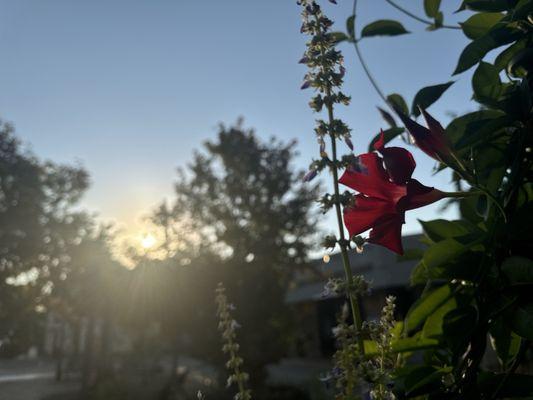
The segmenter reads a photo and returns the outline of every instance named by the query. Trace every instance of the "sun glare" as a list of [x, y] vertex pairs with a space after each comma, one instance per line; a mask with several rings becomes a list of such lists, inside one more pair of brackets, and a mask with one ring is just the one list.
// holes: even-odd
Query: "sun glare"
[[156, 243], [156, 239], [153, 235], [149, 234], [146, 235], [141, 238], [141, 246], [145, 249], [150, 249], [154, 247]]

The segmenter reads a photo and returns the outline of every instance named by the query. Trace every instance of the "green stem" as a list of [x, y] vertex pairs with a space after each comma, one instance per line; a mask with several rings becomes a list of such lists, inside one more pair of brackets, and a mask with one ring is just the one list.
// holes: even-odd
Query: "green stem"
[[[339, 239], [338, 243], [340, 248], [344, 271], [348, 289], [346, 295], [350, 303], [353, 321], [355, 327], [358, 346], [358, 350], [361, 356], [365, 355], [364, 342], [362, 335], [362, 324], [361, 307], [357, 295], [351, 292], [353, 285], [353, 275], [348, 254], [349, 241], [345, 237], [340, 200], [338, 171], [337, 168], [337, 158], [336, 139], [334, 133], [330, 131], [329, 135], [331, 140], [332, 162], [332, 168], [335, 202], [334, 200], [339, 235]], [[330, 101], [326, 106], [328, 114], [328, 118], [329, 126], [332, 127], [334, 122], [333, 105]], [[331, 86], [329, 83], [326, 88], [325, 94], [327, 98], [331, 98]], [[323, 66], [322, 71], [325, 72]], [[325, 53], [322, 50], [322, 55]]]
[[[337, 157], [336, 144], [336, 140], [333, 134], [330, 134], [331, 141], [332, 159], [333, 163], [332, 168], [335, 198], [335, 208], [340, 239], [339, 242], [344, 271], [348, 287], [347, 296], [350, 302], [353, 320], [355, 325], [359, 351], [362, 356], [365, 352], [364, 347], [364, 343], [362, 335], [362, 319], [360, 305], [356, 295], [350, 291], [353, 286], [353, 275], [349, 259], [347, 248], [347, 241], [345, 237], [340, 201], [338, 173], [336, 165]], [[328, 116], [330, 127], [334, 119], [333, 116], [333, 109], [332, 105], [328, 105]]]
[[477, 191], [462, 192], [464, 191], [450, 192], [444, 192], [445, 197], [450, 198], [462, 198], [480, 195], [485, 193], [484, 192], [480, 190], [475, 190]]
[[[429, 26], [435, 25], [433, 24], [435, 23], [431, 21], [418, 16], [415, 14], [411, 12], [400, 6], [391, 0], [385, 0], [385, 1], [398, 10], [404, 14], [416, 20]], [[460, 26], [450, 25], [441, 25], [440, 28], [453, 29], [459, 30], [462, 29]]]

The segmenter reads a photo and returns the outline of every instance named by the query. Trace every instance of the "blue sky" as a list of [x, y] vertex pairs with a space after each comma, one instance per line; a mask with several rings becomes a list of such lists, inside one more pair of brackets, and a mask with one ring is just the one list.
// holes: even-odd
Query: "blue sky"
[[[313, 130], [315, 116], [306, 105], [312, 92], [298, 90], [306, 67], [296, 64], [304, 50], [305, 38], [299, 34], [299, 7], [291, 0], [164, 1], [74, 0], [0, 0], [0, 117], [15, 124], [18, 134], [39, 156], [57, 161], [82, 164], [91, 173], [92, 185], [83, 201], [83, 206], [96, 212], [105, 220], [114, 220], [129, 233], [146, 229], [138, 219], [162, 199], [171, 197], [176, 167], [185, 164], [202, 142], [214, 136], [218, 122], [230, 124], [240, 116], [264, 138], [274, 135], [287, 140], [297, 138], [300, 155], [295, 164], [303, 169], [317, 152]], [[386, 93], [399, 92], [410, 102], [418, 88], [448, 81], [458, 56], [466, 41], [459, 30], [426, 31], [423, 25], [405, 18], [383, 1], [361, 2], [358, 19], [359, 27], [378, 18], [399, 18], [413, 34], [392, 38], [374, 38], [363, 41], [361, 47], [374, 74]], [[356, 151], [365, 151], [368, 142], [384, 124], [375, 109], [380, 102], [357, 63], [353, 49], [342, 45], [348, 65], [345, 92], [353, 97], [352, 105], [338, 112], [352, 127]], [[468, 73], [455, 78], [458, 82], [429, 110], [445, 123], [449, 120], [448, 112], [463, 112], [476, 109], [470, 101], [470, 77]], [[433, 161], [417, 150], [413, 150], [418, 166], [414, 176], [428, 185], [447, 189], [449, 174], [431, 175]], [[326, 11], [343, 30], [345, 20], [350, 14], [351, 2], [339, 0], [339, 6], [325, 4]], [[415, 218], [434, 218], [439, 207], [435, 205], [409, 213], [405, 232], [419, 231]], [[449, 23], [464, 19], [463, 15], [450, 15], [460, 1], [446, 3], [445, 13]], [[422, 2], [400, 1], [401, 5], [423, 15]], [[332, 219], [326, 219], [326, 229], [332, 229]]]

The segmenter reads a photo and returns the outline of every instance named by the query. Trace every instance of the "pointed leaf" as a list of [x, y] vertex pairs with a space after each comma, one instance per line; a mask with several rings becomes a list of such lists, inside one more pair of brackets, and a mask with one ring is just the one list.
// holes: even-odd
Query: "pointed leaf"
[[348, 35], [352, 38], [355, 38], [355, 32], [354, 28], [355, 16], [353, 15], [349, 17], [348, 18], [346, 22], [346, 27]]
[[439, 12], [439, 11], [441, 0], [424, 0], [424, 9], [427, 16], [431, 18], [436, 18]]
[[412, 106], [411, 113], [416, 116], [420, 115], [419, 107], [426, 109], [441, 97], [442, 94], [455, 82], [451, 81], [446, 83], [425, 87], [418, 91], [414, 98]]
[[459, 60], [453, 75], [458, 74], [467, 70], [483, 59], [488, 52], [496, 48], [512, 42], [520, 37], [520, 33], [516, 30], [504, 26], [493, 28], [486, 34], [473, 41], [464, 48], [459, 58]]
[[478, 13], [473, 15], [464, 22], [460, 24], [465, 35], [469, 38], [473, 40], [477, 39], [488, 33], [491, 28], [503, 18], [503, 14], [499, 13]]
[[453, 294], [451, 286], [447, 285], [443, 285], [424, 296], [413, 304], [407, 314], [406, 319], [405, 327], [408, 333], [411, 332], [423, 324], [428, 317], [443, 304], [451, 298]]
[[383, 20], [385, 19], [375, 21], [369, 24], [364, 27], [361, 33], [361, 37], [384, 36], [395, 36], [409, 33], [403, 26], [400, 22], [392, 20]]
[[404, 113], [402, 114], [408, 115], [409, 113], [408, 107], [406, 102], [405, 101], [402, 96], [396, 93], [394, 93], [386, 97], [388, 101], [394, 107], [392, 108], [398, 109]]

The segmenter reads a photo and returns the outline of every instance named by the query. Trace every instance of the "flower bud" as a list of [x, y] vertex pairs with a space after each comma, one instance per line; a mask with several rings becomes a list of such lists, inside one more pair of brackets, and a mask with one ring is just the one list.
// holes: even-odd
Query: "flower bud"
[[350, 149], [351, 150], [353, 151], [354, 149], [353, 143], [352, 142], [350, 138], [351, 137], [346, 136], [345, 138], [345, 142]]
[[309, 182], [314, 179], [317, 175], [317, 173], [318, 173], [316, 169], [311, 169], [303, 178], [303, 182]]
[[311, 85], [311, 81], [307, 80], [305, 80], [300, 88], [301, 89], [303, 90], [309, 88]]

